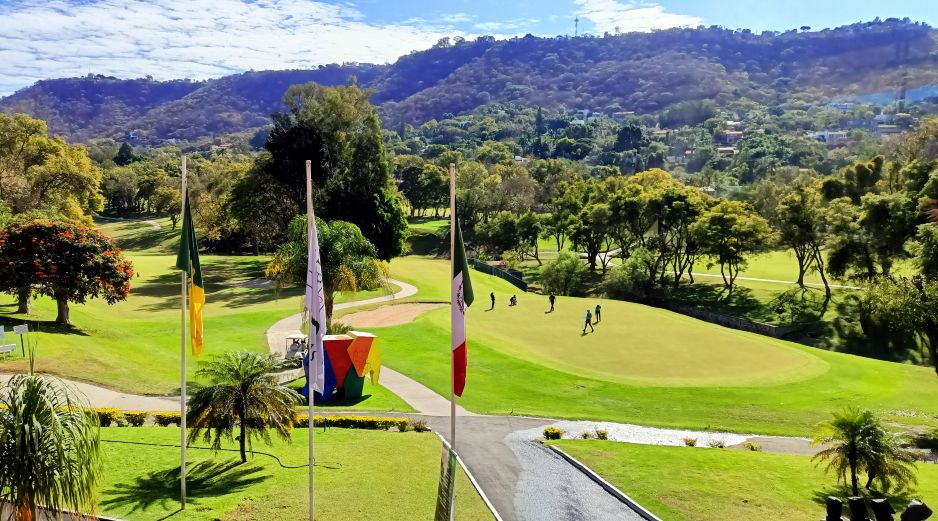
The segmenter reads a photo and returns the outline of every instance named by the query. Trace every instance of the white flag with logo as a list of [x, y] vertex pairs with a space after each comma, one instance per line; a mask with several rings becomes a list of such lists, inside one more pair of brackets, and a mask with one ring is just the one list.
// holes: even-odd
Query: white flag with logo
[[308, 215], [308, 268], [306, 281], [305, 308], [309, 323], [309, 340], [311, 344], [310, 379], [313, 385], [313, 391], [322, 393], [324, 386], [324, 355], [323, 338], [326, 333], [327, 324], [324, 295], [322, 268], [319, 252], [318, 236], [312, 202], [311, 194], [307, 197]]

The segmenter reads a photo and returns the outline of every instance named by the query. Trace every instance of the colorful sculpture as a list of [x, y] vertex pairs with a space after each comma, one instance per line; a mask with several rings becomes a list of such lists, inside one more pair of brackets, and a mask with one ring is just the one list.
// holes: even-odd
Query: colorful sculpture
[[[342, 335], [328, 335], [324, 336], [325, 369], [323, 394], [316, 392], [314, 398], [316, 402], [325, 402], [330, 400], [337, 391], [345, 398], [361, 398], [365, 377], [370, 373], [372, 385], [378, 385], [381, 363], [381, 351], [378, 339], [372, 334], [353, 331]], [[309, 360], [307, 354], [303, 363], [308, 381], [300, 393], [305, 397], [309, 397]]]

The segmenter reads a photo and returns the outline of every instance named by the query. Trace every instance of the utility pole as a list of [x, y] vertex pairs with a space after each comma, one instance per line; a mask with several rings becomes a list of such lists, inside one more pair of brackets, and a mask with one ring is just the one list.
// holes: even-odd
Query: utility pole
[[578, 35], [578, 24], [579, 20], [577, 16], [575, 19], [575, 37], [579, 36]]

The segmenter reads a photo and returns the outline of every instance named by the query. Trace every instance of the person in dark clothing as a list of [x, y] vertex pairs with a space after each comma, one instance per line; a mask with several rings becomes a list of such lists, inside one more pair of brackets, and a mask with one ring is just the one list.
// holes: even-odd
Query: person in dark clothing
[[596, 324], [600, 323], [601, 321], [601, 305], [597, 304], [595, 308], [595, 312]]
[[509, 302], [509, 306], [516, 306], [517, 304], [517, 299], [516, 295], [512, 295]]
[[556, 298], [554, 294], [552, 292], [549, 296], [550, 307], [550, 311], [548, 312], [553, 312], [554, 310], [555, 302]]
[[595, 331], [592, 324], [592, 314], [591, 312], [588, 308], [586, 311], [585, 320], [585, 324], [583, 330], [583, 334], [587, 333], [586, 332], [586, 327], [590, 328], [591, 332]]
[[491, 302], [491, 306], [490, 309], [494, 309], [495, 305], [495, 297], [494, 292], [491, 292], [490, 295]]

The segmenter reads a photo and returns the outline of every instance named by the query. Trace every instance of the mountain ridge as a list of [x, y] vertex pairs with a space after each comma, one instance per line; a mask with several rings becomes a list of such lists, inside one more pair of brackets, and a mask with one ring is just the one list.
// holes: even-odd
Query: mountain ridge
[[152, 140], [191, 140], [249, 130], [268, 124], [271, 113], [282, 110], [282, 96], [290, 84], [314, 81], [326, 85], [347, 84], [353, 76], [358, 85], [373, 90], [372, 99], [379, 107], [386, 128], [397, 128], [401, 123], [417, 124], [449, 114], [467, 113], [492, 102], [514, 102], [554, 109], [583, 108], [610, 113], [620, 111], [652, 113], [684, 100], [713, 99], [720, 107], [744, 98], [764, 105], [799, 100], [809, 104], [896, 91], [901, 87], [928, 90], [938, 84], [938, 31], [925, 24], [892, 19], [816, 31], [763, 32], [735, 31], [717, 27], [667, 30], [602, 37], [521, 37], [505, 40], [483, 37], [473, 40], [444, 40], [432, 48], [403, 56], [392, 64], [332, 64], [306, 70], [253, 71], [202, 81], [182, 80], [156, 81], [146, 78], [124, 80], [99, 75], [41, 81], [0, 100], [0, 112], [24, 112], [47, 121], [51, 131], [77, 143], [99, 137], [120, 138], [133, 129]]

